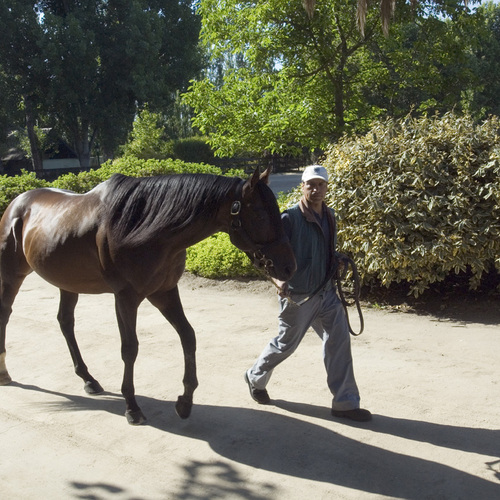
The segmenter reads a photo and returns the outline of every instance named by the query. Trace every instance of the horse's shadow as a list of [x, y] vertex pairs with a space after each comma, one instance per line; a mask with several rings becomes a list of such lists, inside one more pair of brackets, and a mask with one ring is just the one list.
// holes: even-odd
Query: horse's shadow
[[[462, 427], [377, 415], [369, 424], [333, 423], [327, 408], [283, 401], [274, 401], [275, 406], [289, 412], [291, 416], [274, 413], [272, 407], [255, 409], [215, 406], [199, 404], [194, 406], [192, 416], [185, 422], [175, 415], [174, 402], [138, 396], [137, 400], [149, 418], [148, 425], [158, 430], [207, 442], [215, 453], [231, 461], [280, 474], [336, 485], [373, 494], [409, 499], [433, 498], [443, 495], [450, 498], [496, 498], [500, 485], [435, 461], [412, 456], [412, 442], [426, 442], [434, 446], [494, 457], [499, 457], [500, 431]], [[124, 402], [120, 395], [107, 393], [102, 397], [79, 396], [44, 390], [36, 386], [13, 383], [17, 386], [66, 398], [64, 402], [49, 403], [53, 406], [70, 411], [88, 410], [105, 411], [123, 418]], [[392, 435], [408, 441], [408, 452], [403, 454], [358, 441], [335, 432], [336, 425], [354, 425], [374, 433]], [[292, 414], [303, 415], [331, 422], [330, 428], [296, 418]], [[193, 461], [185, 465], [186, 473], [193, 475], [191, 468], [197, 464], [195, 456]], [[495, 462], [494, 458], [490, 463], [483, 463], [485, 475]]]

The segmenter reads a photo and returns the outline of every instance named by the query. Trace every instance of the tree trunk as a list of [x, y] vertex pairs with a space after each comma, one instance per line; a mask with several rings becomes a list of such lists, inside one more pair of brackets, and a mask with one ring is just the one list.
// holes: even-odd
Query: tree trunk
[[26, 121], [27, 131], [30, 147], [32, 158], [33, 171], [39, 171], [43, 170], [43, 165], [42, 156], [40, 151], [38, 145], [37, 137], [35, 131], [35, 119], [33, 111], [33, 106], [32, 101], [30, 96], [24, 96], [24, 101]]
[[80, 168], [90, 168], [90, 160], [91, 150], [93, 138], [89, 138], [89, 125], [88, 121], [82, 121], [74, 140], [74, 145], [80, 164]]

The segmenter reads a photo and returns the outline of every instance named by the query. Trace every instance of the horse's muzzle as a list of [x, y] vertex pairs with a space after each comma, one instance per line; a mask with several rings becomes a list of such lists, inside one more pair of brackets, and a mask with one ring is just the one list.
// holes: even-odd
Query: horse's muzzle
[[247, 251], [247, 254], [257, 268], [264, 270], [270, 277], [283, 281], [287, 281], [292, 277], [296, 270], [296, 261], [291, 247], [287, 241], [279, 240], [263, 247], [251, 253]]

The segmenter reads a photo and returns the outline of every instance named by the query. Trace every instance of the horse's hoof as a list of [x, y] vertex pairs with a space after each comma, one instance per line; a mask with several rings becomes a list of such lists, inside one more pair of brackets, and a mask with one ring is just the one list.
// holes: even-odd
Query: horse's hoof
[[176, 412], [178, 416], [182, 419], [187, 419], [190, 415], [192, 407], [192, 400], [187, 399], [185, 396], [179, 396], [176, 404], [175, 407]]
[[85, 392], [92, 395], [99, 394], [103, 392], [104, 392], [104, 390], [100, 384], [95, 380], [91, 381], [86, 381], [84, 387]]
[[125, 414], [125, 415], [129, 424], [132, 425], [141, 425], [145, 423], [146, 423], [147, 419], [146, 418], [140, 409], [135, 411], [127, 410]]
[[0, 373], [0, 385], [7, 385], [11, 383], [12, 381], [11, 377], [9, 376], [8, 372], [2, 372], [4, 373]]

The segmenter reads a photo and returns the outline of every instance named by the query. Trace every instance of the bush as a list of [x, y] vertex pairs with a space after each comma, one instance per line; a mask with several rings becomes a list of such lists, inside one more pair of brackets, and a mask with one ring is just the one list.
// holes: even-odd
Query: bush
[[160, 114], [151, 112], [147, 109], [143, 109], [139, 114], [134, 121], [133, 128], [128, 141], [122, 148], [124, 156], [131, 156], [143, 159], [164, 159], [172, 156], [171, 144], [166, 139], [164, 120]]
[[214, 160], [214, 154], [209, 144], [207, 143], [205, 138], [199, 137], [192, 137], [188, 138], [180, 139], [172, 141], [173, 158], [188, 162], [212, 164]]
[[217, 233], [187, 249], [186, 270], [194, 274], [209, 278], [227, 278], [250, 277], [261, 276], [260, 272], [253, 266], [250, 260], [245, 253], [236, 248], [230, 241], [229, 235], [225, 233]]
[[221, 175], [221, 170], [217, 167], [183, 162], [179, 160], [166, 159], [168, 160], [141, 159], [132, 156], [128, 156], [112, 161], [106, 162], [99, 169], [77, 174], [69, 173], [60, 177], [53, 182], [51, 186], [63, 189], [67, 189], [81, 193], [87, 192], [98, 184], [108, 179], [115, 173], [120, 173], [134, 177], [144, 177], [158, 175], [165, 175], [181, 173], [208, 173]]
[[133, 157], [123, 157], [112, 162], [108, 162], [100, 168], [109, 177], [114, 173], [120, 173], [131, 176], [138, 177], [157, 175], [164, 175], [186, 173], [206, 173], [218, 175], [222, 174], [221, 168], [210, 165], [204, 165], [196, 163], [191, 163], [172, 159], [158, 160], [150, 159], [146, 160]]
[[[218, 175], [222, 174], [221, 169], [215, 166], [190, 163], [169, 159], [165, 160], [141, 159], [129, 156], [104, 163], [99, 169], [87, 171], [76, 174], [72, 173], [64, 174], [51, 183], [37, 178], [34, 172], [24, 172], [19, 176], [0, 176], [0, 216], [14, 198], [25, 191], [41, 187], [52, 187], [69, 190], [79, 193], [87, 192], [100, 183], [108, 179], [116, 172], [135, 177], [184, 173], [208, 173]], [[244, 175], [243, 171], [230, 171], [225, 175]]]
[[22, 193], [29, 190], [48, 186], [48, 182], [37, 178], [34, 172], [29, 172], [23, 171], [21, 175], [12, 177], [5, 175], [0, 176], [0, 217], [13, 199]]
[[470, 275], [469, 285], [472, 290], [479, 286], [482, 276], [495, 268], [500, 271], [500, 143], [498, 118], [492, 118], [481, 124], [475, 124], [470, 117], [459, 117], [450, 113], [441, 117], [383, 121], [375, 124], [369, 133], [362, 137], [345, 137], [328, 150], [324, 164], [331, 176], [331, 185], [327, 202], [336, 208], [339, 227], [339, 239], [342, 249], [354, 257], [365, 283], [376, 280], [386, 286], [404, 281], [410, 285], [411, 293], [418, 297], [431, 283], [443, 281], [452, 274], [466, 273]]
[[106, 179], [102, 174], [101, 169], [93, 170], [81, 172], [77, 174], [71, 173], [63, 174], [51, 183], [51, 186], [56, 188], [70, 190], [79, 193], [84, 193], [89, 191], [94, 187]]

